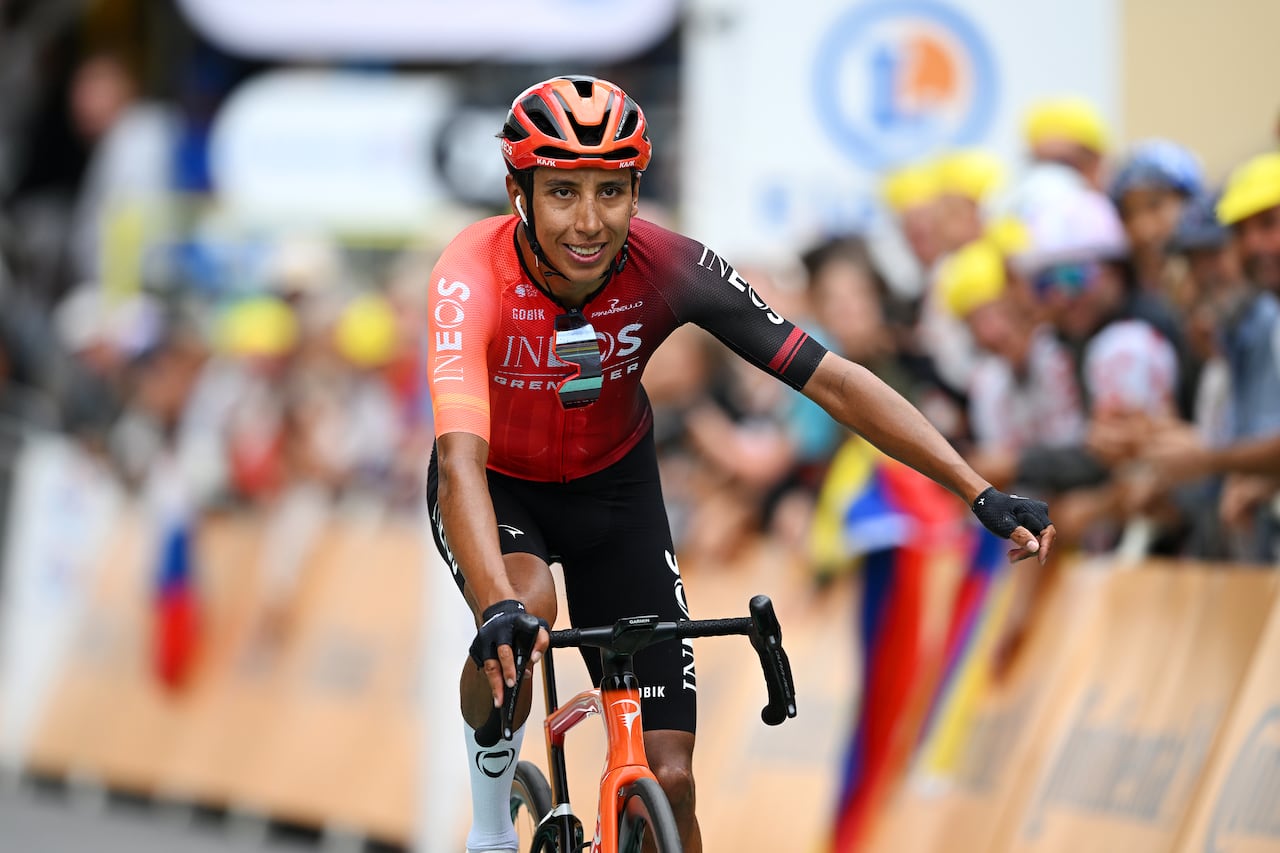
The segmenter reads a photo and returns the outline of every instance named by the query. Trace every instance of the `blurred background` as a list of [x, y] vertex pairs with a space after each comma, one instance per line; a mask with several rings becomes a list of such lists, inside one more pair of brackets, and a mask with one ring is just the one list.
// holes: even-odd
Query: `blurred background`
[[[805, 399], [736, 360], [700, 329], [681, 329], [646, 370], [674, 534], [694, 617], [738, 615], [756, 592], [775, 598], [798, 683], [800, 719], [774, 731], [758, 721], [764, 690], [732, 641], [700, 641], [699, 805], [708, 850], [1280, 850], [1280, 613], [1274, 569], [1280, 562], [1279, 453], [1230, 472], [1213, 452], [1280, 433], [1280, 5], [1266, 0], [808, 0], [491, 0], [483, 5], [424, 0], [0, 0], [0, 851], [460, 850], [469, 815], [456, 695], [457, 665], [474, 629], [431, 543], [422, 504], [433, 417], [422, 372], [427, 282], [438, 252], [470, 221], [508, 212], [496, 134], [516, 93], [554, 74], [589, 73], [615, 80], [644, 107], [655, 149], [641, 188], [641, 215], [712, 246], [776, 309], [908, 396], [991, 483], [1049, 500], [1060, 538], [1047, 567], [1005, 565], [1003, 544], [976, 528], [964, 504], [832, 423]], [[576, 810], [589, 823], [601, 754], [596, 732], [570, 739]], [[562, 665], [561, 696], [586, 676]], [[534, 737], [523, 757], [545, 763]]]

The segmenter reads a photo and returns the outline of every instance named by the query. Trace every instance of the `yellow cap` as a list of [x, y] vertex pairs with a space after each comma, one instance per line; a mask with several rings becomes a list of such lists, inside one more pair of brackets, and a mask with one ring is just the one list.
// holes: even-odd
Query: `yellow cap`
[[881, 188], [885, 203], [896, 213], [901, 213], [913, 207], [930, 202], [939, 196], [940, 189], [936, 167], [931, 164], [917, 164], [901, 168], [887, 175], [883, 180]]
[[356, 297], [344, 309], [335, 328], [335, 343], [342, 356], [355, 365], [362, 367], [377, 367], [389, 363], [396, 354], [398, 339], [396, 318], [393, 309], [384, 297], [369, 294]]
[[1235, 169], [1231, 174], [1216, 209], [1219, 221], [1225, 225], [1232, 225], [1263, 211], [1280, 205], [1280, 152], [1272, 152], [1256, 156]]
[[297, 343], [299, 335], [298, 322], [291, 308], [283, 301], [273, 297], [261, 296], [242, 300], [228, 307], [221, 315], [216, 334], [218, 345], [227, 352], [242, 356], [275, 357], [289, 353]]
[[1032, 238], [1030, 231], [1023, 222], [1012, 216], [1002, 216], [987, 223], [983, 238], [993, 244], [997, 250], [1006, 257], [1017, 254], [1031, 248]]
[[997, 299], [1004, 293], [1006, 286], [1004, 257], [994, 244], [986, 240], [977, 240], [962, 247], [945, 260], [939, 270], [937, 285], [942, 303], [949, 312], [960, 318], [967, 317], [972, 311]]
[[1032, 107], [1026, 115], [1024, 130], [1027, 144], [1033, 147], [1043, 142], [1056, 139], [1071, 141], [1100, 154], [1107, 149], [1107, 129], [1101, 115], [1090, 101], [1077, 97], [1065, 97], [1040, 102]]
[[975, 149], [966, 149], [944, 154], [935, 162], [934, 169], [940, 191], [944, 193], [962, 195], [976, 202], [981, 202], [1004, 181], [1004, 169], [999, 159], [987, 152]]

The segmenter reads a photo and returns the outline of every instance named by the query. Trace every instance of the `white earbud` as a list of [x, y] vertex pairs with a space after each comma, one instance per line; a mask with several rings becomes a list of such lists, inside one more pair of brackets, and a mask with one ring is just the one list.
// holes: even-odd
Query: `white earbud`
[[525, 226], [528, 227], [528, 218], [522, 207], [522, 196], [517, 195], [515, 199], [515, 207], [518, 214]]

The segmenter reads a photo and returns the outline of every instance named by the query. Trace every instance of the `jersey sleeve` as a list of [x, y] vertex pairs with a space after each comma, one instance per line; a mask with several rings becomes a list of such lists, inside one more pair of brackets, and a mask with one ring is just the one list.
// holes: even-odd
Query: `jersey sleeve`
[[427, 379], [437, 437], [449, 432], [467, 432], [488, 441], [490, 437], [490, 405], [487, 354], [497, 323], [500, 298], [500, 287], [484, 250], [472, 245], [461, 235], [446, 249], [432, 271], [428, 304], [427, 353]]
[[676, 264], [676, 283], [667, 300], [679, 321], [695, 323], [705, 329], [740, 356], [798, 390], [805, 386], [828, 349], [803, 330], [774, 311], [729, 262], [695, 241], [684, 239], [677, 244], [672, 254]]

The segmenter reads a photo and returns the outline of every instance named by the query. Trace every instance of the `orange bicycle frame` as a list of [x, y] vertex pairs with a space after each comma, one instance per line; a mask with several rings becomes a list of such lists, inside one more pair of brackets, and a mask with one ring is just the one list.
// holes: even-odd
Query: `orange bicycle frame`
[[[618, 809], [625, 788], [641, 777], [656, 778], [648, 766], [644, 745], [639, 688], [634, 679], [617, 678], [614, 686], [581, 691], [565, 705], [550, 712], [545, 722], [549, 755], [553, 767], [562, 766], [564, 741], [567, 732], [590, 716], [598, 714], [603, 718], [606, 734], [606, 757], [599, 790], [596, 831], [591, 848], [592, 853], [612, 853], [618, 846]], [[554, 800], [561, 803], [563, 790], [553, 782]]]

